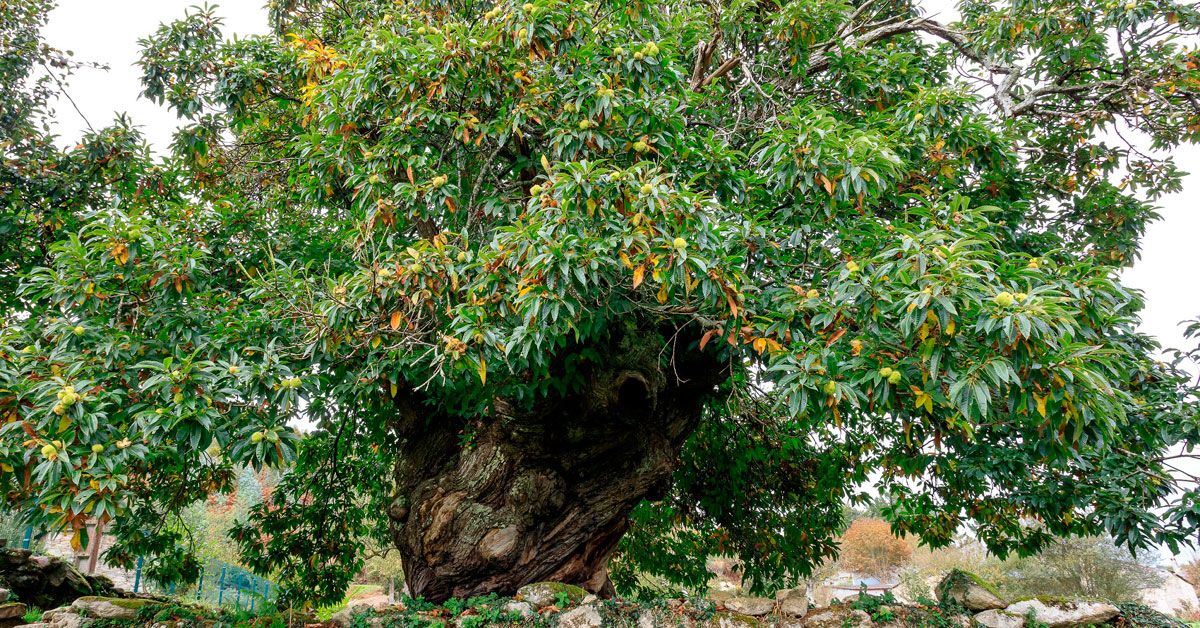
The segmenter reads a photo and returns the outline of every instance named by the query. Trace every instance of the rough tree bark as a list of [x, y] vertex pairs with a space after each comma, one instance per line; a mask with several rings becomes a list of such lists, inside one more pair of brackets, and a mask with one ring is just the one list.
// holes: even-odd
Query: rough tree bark
[[[575, 366], [579, 389], [530, 408], [497, 398], [490, 416], [465, 424], [424, 406], [414, 395], [398, 395], [396, 429], [402, 441], [394, 477], [397, 496], [389, 510], [394, 540], [404, 562], [407, 586], [411, 594], [433, 601], [491, 593], [511, 594], [525, 584], [541, 581], [567, 582], [601, 595], [613, 594], [606, 563], [628, 526], [627, 515], [643, 498], [655, 499], [665, 495], [681, 446], [700, 421], [703, 401], [726, 372], [720, 363], [679, 340], [665, 345], [660, 334], [628, 334], [591, 349], [601, 357], [589, 366]], [[463, 428], [474, 431], [473, 444], [464, 448], [459, 442]]]

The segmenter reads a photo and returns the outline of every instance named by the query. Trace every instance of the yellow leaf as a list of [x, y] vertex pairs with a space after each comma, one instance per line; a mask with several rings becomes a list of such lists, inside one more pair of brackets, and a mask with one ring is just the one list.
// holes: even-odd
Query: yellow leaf
[[660, 304], [664, 304], [667, 302], [669, 295], [668, 291], [667, 284], [663, 283], [660, 288], [656, 295], [657, 300]]
[[752, 343], [752, 347], [757, 353], [761, 355], [765, 350], [767, 346], [767, 339], [761, 337], [755, 339]]
[[400, 324], [401, 320], [401, 313], [398, 311], [394, 311], [391, 315], [390, 322], [390, 326], [392, 330], [397, 330]]
[[71, 419], [66, 416], [61, 417], [59, 422], [57, 431], [61, 433], [65, 431], [70, 427], [71, 423]]
[[932, 412], [932, 397], [924, 391], [912, 385], [911, 389], [914, 394], [914, 408], [923, 408], [928, 412]]
[[1042, 416], [1040, 417], [1046, 418], [1047, 414], [1046, 407], [1048, 396], [1041, 396], [1034, 394], [1036, 405], [1037, 412]]
[[118, 263], [120, 265], [124, 265], [128, 262], [129, 254], [127, 246], [123, 243], [118, 243], [112, 248], [111, 253], [113, 257]]
[[487, 368], [486, 364], [486, 360], [480, 356], [478, 364], [478, 373], [481, 380], [481, 384], [486, 384]]
[[379, 336], [375, 336], [372, 340], [371, 343], [371, 347], [374, 348], [378, 348], [381, 343], [381, 339]]
[[392, 382], [390, 384], [390, 393], [393, 398], [397, 396], [398, 390], [398, 386], [396, 383]]
[[643, 282], [644, 278], [645, 271], [645, 267], [640, 265], [634, 269], [633, 274], [633, 288], [635, 289]]
[[542, 155], [540, 161], [543, 168], [547, 174], [551, 174], [551, 168], [547, 158], [545, 155]]

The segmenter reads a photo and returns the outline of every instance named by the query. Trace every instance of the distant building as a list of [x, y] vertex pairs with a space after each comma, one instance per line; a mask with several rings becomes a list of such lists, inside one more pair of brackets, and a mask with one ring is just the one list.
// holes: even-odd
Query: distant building
[[813, 601], [817, 606], [826, 606], [834, 599], [845, 600], [854, 599], [862, 592], [864, 587], [869, 595], [878, 596], [895, 589], [899, 585], [899, 581], [896, 577], [879, 578], [844, 572], [826, 580], [814, 588], [812, 593]]

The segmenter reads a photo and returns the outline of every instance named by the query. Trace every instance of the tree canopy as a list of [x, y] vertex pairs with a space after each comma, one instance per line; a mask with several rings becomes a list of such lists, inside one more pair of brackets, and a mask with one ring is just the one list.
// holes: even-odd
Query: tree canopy
[[[659, 444], [667, 454], [646, 460], [671, 479], [629, 485], [609, 567], [618, 586], [633, 586], [639, 570], [703, 588], [707, 555], [736, 555], [756, 588], [798, 578], [835, 550], [844, 501], [863, 499], [866, 484], [891, 498], [884, 514], [896, 531], [938, 546], [966, 526], [996, 554], [1036, 552], [1057, 536], [1108, 534], [1129, 547], [1186, 542], [1200, 525], [1195, 485], [1172, 471], [1170, 458], [1198, 443], [1195, 393], [1182, 371], [1153, 359], [1157, 344], [1136, 330], [1142, 297], [1119, 283], [1119, 270], [1134, 261], [1158, 196], [1181, 188], [1170, 149], [1200, 139], [1200, 10], [1171, 0], [1024, 0], [960, 3], [954, 22], [905, 0], [631, 1], [537, 0], [533, 2], [272, 0], [273, 35], [224, 40], [215, 9], [196, 9], [141, 41], [144, 96], [173, 108], [185, 122], [166, 157], [153, 157], [127, 122], [94, 133], [64, 151], [37, 125], [46, 113], [46, 84], [28, 86], [46, 1], [10, 0], [1, 26], [0, 85], [27, 98], [1, 104], [0, 273], [0, 478], [7, 498], [42, 523], [79, 529], [89, 515], [114, 522], [116, 560], [148, 555], [153, 576], [182, 581], [196, 575], [178, 513], [191, 502], [232, 486], [239, 465], [290, 467], [274, 498], [234, 532], [249, 565], [279, 575], [296, 599], [339, 600], [369, 538], [415, 544], [398, 526], [419, 514], [430, 489], [416, 480], [472, 459], [469, 452], [530, 424], [579, 451], [629, 437]], [[457, 531], [508, 551], [508, 527], [472, 527]], [[286, 426], [297, 418], [315, 427], [302, 435]]]

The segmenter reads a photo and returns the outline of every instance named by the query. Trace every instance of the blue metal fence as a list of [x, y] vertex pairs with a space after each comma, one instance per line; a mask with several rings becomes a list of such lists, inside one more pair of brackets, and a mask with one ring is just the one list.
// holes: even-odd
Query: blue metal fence
[[[179, 593], [180, 597], [210, 604], [252, 611], [277, 597], [279, 591], [277, 585], [271, 581], [256, 575], [241, 567], [215, 559], [207, 559], [201, 569], [200, 576], [196, 583], [184, 587]], [[135, 566], [132, 589], [133, 593], [154, 593], [173, 596], [177, 594], [176, 583], [160, 583], [148, 578], [143, 578], [144, 558], [138, 557]], [[34, 537], [33, 528], [28, 526], [22, 538], [21, 547], [30, 550]]]
[[195, 583], [178, 588], [174, 583], [159, 583], [142, 577], [143, 561], [140, 557], [135, 567], [133, 592], [149, 592], [174, 596], [207, 604], [253, 611], [278, 596], [278, 586], [269, 580], [256, 575], [238, 566], [214, 559], [207, 560], [201, 570], [199, 578]]

